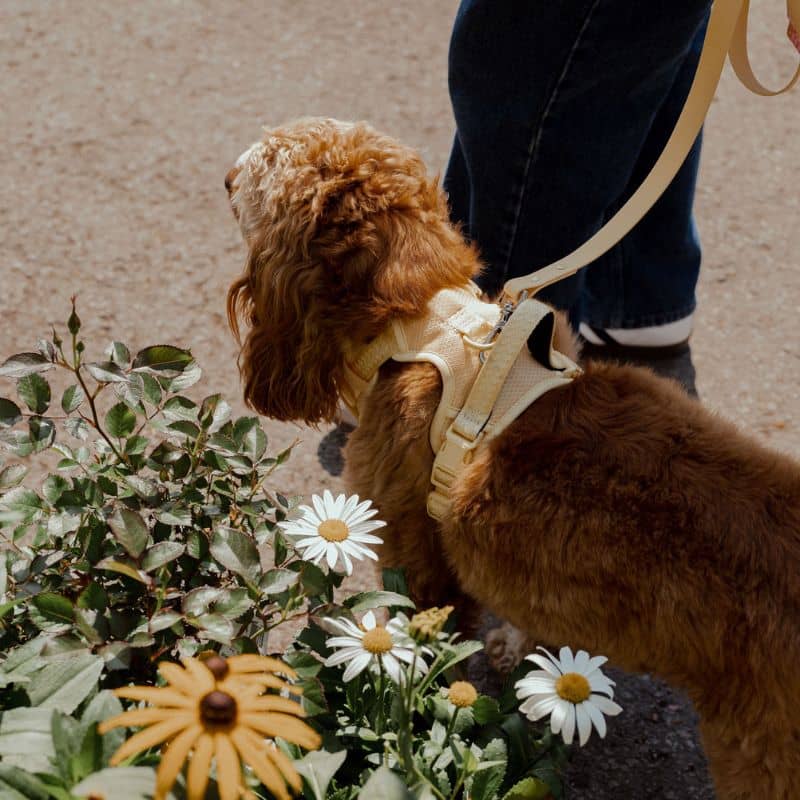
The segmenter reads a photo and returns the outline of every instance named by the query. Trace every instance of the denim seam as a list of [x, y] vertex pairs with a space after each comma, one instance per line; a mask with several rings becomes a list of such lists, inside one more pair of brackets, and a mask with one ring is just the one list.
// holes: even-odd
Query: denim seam
[[504, 282], [508, 279], [509, 265], [513, 251], [525, 194], [528, 174], [537, 157], [545, 122], [557, 98], [561, 86], [569, 71], [575, 54], [582, 40], [584, 34], [601, 0], [595, 0], [589, 9], [567, 57], [562, 70], [545, 107], [538, 125], [534, 131], [529, 143], [526, 163], [522, 174], [522, 178], [513, 219], [512, 226], [505, 255], [502, 273]]

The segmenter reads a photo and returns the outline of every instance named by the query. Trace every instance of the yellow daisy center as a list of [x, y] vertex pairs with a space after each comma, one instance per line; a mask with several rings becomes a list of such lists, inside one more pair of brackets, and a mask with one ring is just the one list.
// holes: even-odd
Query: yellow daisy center
[[563, 699], [574, 704], [582, 703], [589, 698], [591, 694], [591, 688], [587, 679], [582, 674], [571, 672], [563, 675], [557, 679], [555, 686], [557, 694]]
[[475, 688], [471, 683], [464, 681], [456, 681], [449, 687], [448, 694], [448, 698], [452, 704], [459, 708], [471, 707], [477, 699], [478, 694]]
[[216, 730], [227, 728], [235, 723], [237, 715], [237, 704], [235, 699], [225, 692], [215, 690], [205, 695], [200, 702], [200, 715], [202, 723], [207, 729]]
[[348, 526], [341, 520], [337, 519], [326, 519], [319, 524], [318, 529], [318, 534], [324, 539], [330, 542], [340, 542], [346, 540], [349, 534]]
[[388, 652], [392, 649], [393, 641], [390, 633], [383, 627], [378, 625], [365, 633], [362, 640], [362, 645], [364, 649], [371, 653], [379, 655]]

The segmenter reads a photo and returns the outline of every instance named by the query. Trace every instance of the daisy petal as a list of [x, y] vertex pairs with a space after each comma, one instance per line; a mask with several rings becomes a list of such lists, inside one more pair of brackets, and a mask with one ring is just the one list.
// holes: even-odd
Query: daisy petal
[[597, 731], [600, 738], [604, 738], [607, 731], [606, 721], [601, 711], [594, 706], [591, 702], [583, 702], [583, 707]]
[[554, 734], [559, 734], [566, 719], [568, 707], [572, 705], [566, 701], [558, 699], [552, 712], [550, 718], [550, 727]]
[[610, 716], [615, 716], [622, 712], [622, 708], [618, 704], [607, 698], [602, 695], [593, 695], [586, 702], [592, 703], [596, 708], [604, 714]]
[[581, 703], [576, 706], [575, 711], [576, 720], [579, 737], [579, 743], [582, 748], [590, 737], [592, 726], [591, 719], [587, 710], [587, 703]]
[[561, 673], [553, 663], [545, 657], [537, 654], [532, 654], [527, 657], [527, 659], [537, 664], [546, 672], [556, 678], [560, 677]]
[[343, 681], [346, 682], [354, 678], [364, 670], [370, 663], [372, 659], [372, 654], [365, 651], [355, 657], [350, 663], [346, 669], [343, 676]]
[[314, 509], [320, 520], [323, 521], [328, 518], [327, 510], [323, 502], [323, 499], [316, 495], [312, 495], [312, 498], [311, 498]]
[[573, 672], [575, 671], [573, 654], [570, 648], [564, 645], [560, 650], [559, 655], [560, 666], [562, 673]]
[[373, 611], [369, 610], [363, 617], [361, 622], [364, 629], [368, 631], [374, 629], [377, 623], [375, 615]]
[[336, 565], [338, 557], [338, 552], [337, 548], [335, 544], [331, 542], [327, 546], [326, 553], [326, 557], [327, 563], [330, 569], [333, 569]]
[[576, 718], [576, 713], [575, 706], [571, 703], [567, 703], [565, 719], [561, 730], [562, 738], [567, 745], [571, 744], [574, 737]]

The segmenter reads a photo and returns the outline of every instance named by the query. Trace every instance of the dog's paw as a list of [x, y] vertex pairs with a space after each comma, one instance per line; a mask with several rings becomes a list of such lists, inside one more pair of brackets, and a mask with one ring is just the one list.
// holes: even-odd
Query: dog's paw
[[492, 629], [486, 634], [485, 649], [489, 663], [493, 670], [501, 674], [509, 674], [521, 661], [527, 653], [527, 637], [519, 630], [509, 623], [505, 622], [498, 627]]

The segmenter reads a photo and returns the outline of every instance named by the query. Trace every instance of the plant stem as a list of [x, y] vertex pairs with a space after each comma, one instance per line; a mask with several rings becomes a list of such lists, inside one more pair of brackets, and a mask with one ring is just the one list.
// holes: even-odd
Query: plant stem
[[95, 401], [96, 394], [91, 394], [81, 373], [81, 367], [78, 362], [73, 369], [74, 373], [85, 393], [92, 413], [92, 417], [94, 426], [109, 446], [119, 461], [124, 463], [125, 459], [113, 442], [101, 427]]

